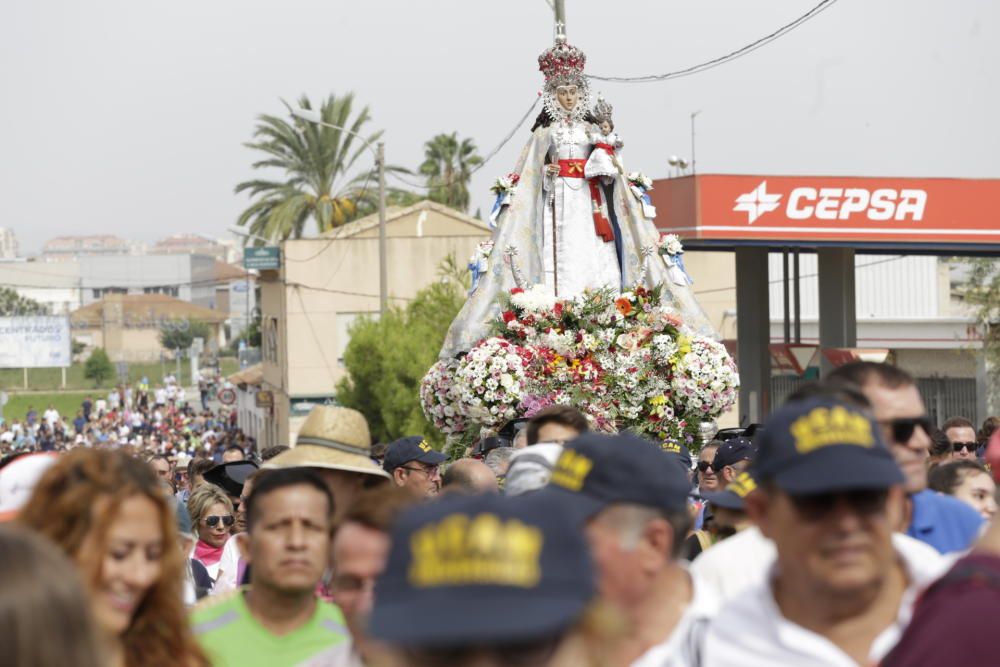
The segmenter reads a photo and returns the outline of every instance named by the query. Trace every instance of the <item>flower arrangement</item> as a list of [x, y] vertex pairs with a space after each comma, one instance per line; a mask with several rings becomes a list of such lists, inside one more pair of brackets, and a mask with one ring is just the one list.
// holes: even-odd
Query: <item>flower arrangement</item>
[[596, 430], [611, 431], [626, 429], [661, 441], [692, 442], [700, 421], [718, 416], [734, 404], [739, 381], [734, 363], [723, 346], [711, 338], [695, 335], [660, 297], [660, 288], [638, 288], [620, 294], [610, 289], [586, 291], [573, 299], [558, 299], [542, 285], [514, 290], [500, 298], [500, 313], [492, 323], [491, 335], [458, 361], [438, 362], [425, 377], [421, 392], [425, 413], [436, 426], [449, 435], [477, 433], [481, 427], [495, 430], [514, 417], [530, 415], [553, 404], [571, 404], [590, 416]]
[[491, 186], [490, 191], [494, 194], [499, 196], [509, 194], [513, 194], [520, 179], [519, 173], [510, 173], [505, 176], [497, 178], [493, 185]]
[[666, 234], [662, 236], [658, 247], [658, 251], [661, 256], [674, 256], [684, 253], [683, 245], [678, 235], [674, 234]]
[[627, 178], [630, 184], [638, 187], [645, 192], [653, 189], [653, 183], [651, 179], [641, 172], [635, 171], [628, 173]]

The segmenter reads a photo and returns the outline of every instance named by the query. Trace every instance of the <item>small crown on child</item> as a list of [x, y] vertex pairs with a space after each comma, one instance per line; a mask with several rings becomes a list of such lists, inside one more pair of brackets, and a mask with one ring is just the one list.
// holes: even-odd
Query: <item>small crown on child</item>
[[600, 93], [593, 110], [593, 114], [597, 122], [599, 123], [612, 120], [613, 108], [603, 97]]

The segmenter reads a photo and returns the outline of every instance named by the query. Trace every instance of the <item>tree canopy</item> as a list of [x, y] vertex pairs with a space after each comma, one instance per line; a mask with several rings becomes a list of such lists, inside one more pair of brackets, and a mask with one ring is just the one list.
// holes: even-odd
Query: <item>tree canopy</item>
[[470, 203], [469, 184], [473, 169], [484, 161], [477, 153], [475, 143], [470, 139], [458, 139], [457, 132], [449, 134], [439, 134], [425, 143], [425, 158], [419, 169], [420, 173], [427, 178], [428, 198], [434, 201], [462, 211], [466, 212]]
[[32, 299], [20, 295], [16, 290], [6, 287], [0, 287], [0, 316], [43, 315], [48, 313], [48, 309], [42, 304]]
[[185, 350], [190, 348], [195, 338], [204, 338], [207, 344], [211, 336], [211, 329], [206, 322], [188, 319], [180, 319], [162, 323], [160, 330], [160, 343], [165, 348], [173, 350]]
[[424, 418], [419, 397], [419, 385], [425, 373], [436, 360], [448, 328], [464, 302], [465, 295], [462, 283], [447, 277], [448, 273], [442, 266], [443, 281], [434, 283], [420, 292], [405, 308], [395, 307], [389, 309], [384, 318], [366, 317], [359, 319], [350, 330], [351, 337], [344, 354], [344, 362], [349, 375], [337, 385], [337, 398], [342, 405], [356, 409], [365, 415], [374, 438], [387, 442], [406, 435], [424, 435], [431, 442], [439, 446], [443, 443], [443, 436]]

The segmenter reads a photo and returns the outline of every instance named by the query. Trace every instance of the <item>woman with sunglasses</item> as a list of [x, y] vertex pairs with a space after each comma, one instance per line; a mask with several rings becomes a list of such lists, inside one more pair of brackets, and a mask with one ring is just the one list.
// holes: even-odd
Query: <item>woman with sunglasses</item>
[[204, 565], [213, 581], [218, 578], [219, 565], [226, 542], [229, 538], [234, 521], [233, 504], [223, 490], [211, 484], [205, 484], [192, 492], [187, 505], [197, 537], [194, 554], [194, 559]]
[[78, 448], [64, 455], [44, 474], [17, 521], [51, 539], [76, 565], [81, 572], [109, 667], [203, 667], [209, 664], [192, 636], [182, 598], [184, 575], [183, 555], [178, 546], [173, 503], [156, 474], [146, 463], [117, 451]]

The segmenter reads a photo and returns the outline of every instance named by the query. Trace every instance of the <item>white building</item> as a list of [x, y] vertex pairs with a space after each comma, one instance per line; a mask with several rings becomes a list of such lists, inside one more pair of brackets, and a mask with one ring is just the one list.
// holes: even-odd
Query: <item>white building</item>
[[17, 257], [19, 253], [19, 248], [17, 239], [15, 234], [12, 230], [4, 228], [0, 228], [0, 259], [13, 259]]

